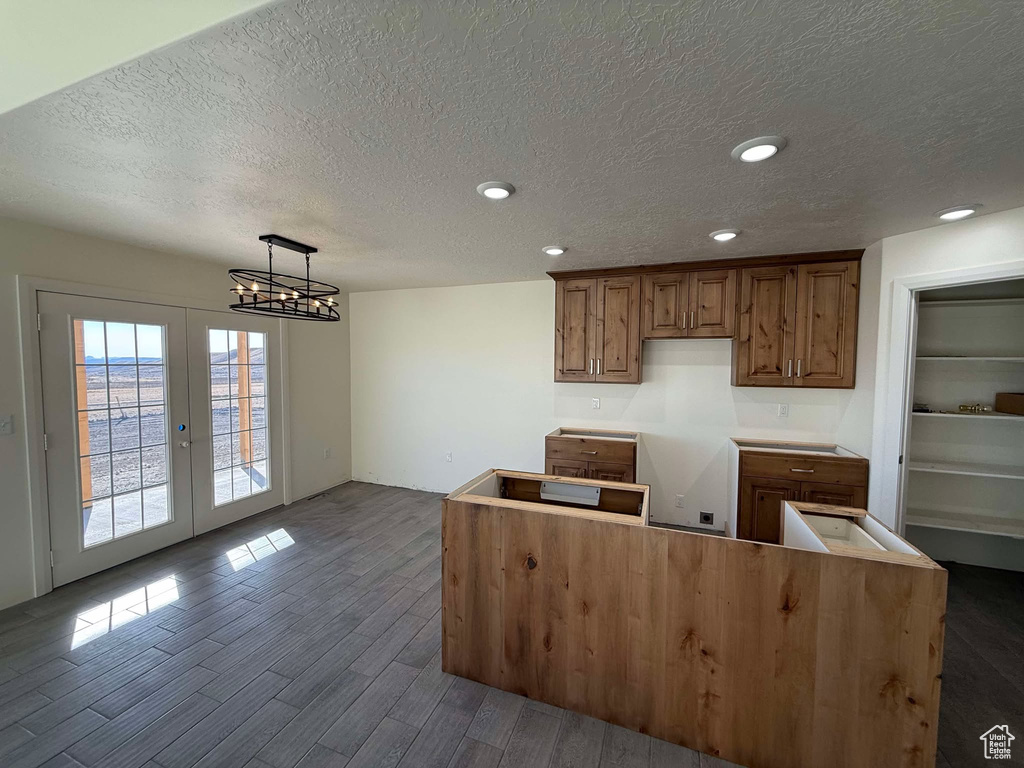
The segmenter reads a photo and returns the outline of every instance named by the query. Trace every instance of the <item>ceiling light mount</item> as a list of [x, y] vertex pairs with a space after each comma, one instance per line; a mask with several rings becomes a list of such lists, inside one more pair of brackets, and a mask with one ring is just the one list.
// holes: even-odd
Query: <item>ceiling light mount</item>
[[774, 156], [783, 150], [788, 143], [786, 138], [779, 136], [763, 136], [740, 143], [732, 150], [731, 157], [736, 160], [749, 163], [762, 161]]
[[489, 181], [478, 185], [476, 189], [479, 194], [491, 200], [501, 200], [506, 199], [516, 192], [515, 187], [510, 183], [498, 181]]
[[940, 219], [944, 221], [956, 221], [971, 216], [983, 205], [975, 203], [973, 204], [960, 205], [938, 211], [934, 214]]
[[[310, 279], [310, 255], [319, 252], [317, 248], [273, 234], [259, 236], [259, 240], [268, 244], [268, 270], [260, 270], [244, 268], [232, 269], [228, 273], [236, 285], [230, 291], [238, 300], [229, 305], [230, 310], [247, 314], [326, 322], [340, 322], [340, 317], [334, 297], [340, 294], [339, 287]], [[305, 254], [306, 273], [304, 278], [275, 272], [273, 264], [273, 248], [275, 246]]]
[[564, 246], [554, 245], [546, 246], [541, 249], [546, 254], [550, 256], [558, 256], [563, 254], [569, 249]]
[[736, 229], [722, 229], [710, 233], [709, 237], [719, 242], [726, 242], [736, 238], [740, 234], [740, 230]]

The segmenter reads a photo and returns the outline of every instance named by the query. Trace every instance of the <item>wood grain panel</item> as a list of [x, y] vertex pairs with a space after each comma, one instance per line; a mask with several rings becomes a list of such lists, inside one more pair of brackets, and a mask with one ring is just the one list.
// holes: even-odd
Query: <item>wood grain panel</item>
[[805, 502], [863, 509], [867, 502], [867, 489], [863, 486], [848, 485], [812, 482], [801, 482], [801, 500]]
[[599, 382], [640, 383], [640, 276], [601, 278], [597, 282], [596, 317], [595, 333], [598, 368], [594, 380]]
[[736, 310], [736, 270], [706, 270], [689, 273], [689, 305], [691, 321], [688, 333], [689, 337], [712, 338], [718, 337], [731, 338], [734, 333]]
[[601, 462], [590, 462], [588, 466], [588, 477], [592, 479], [604, 480], [627, 483], [631, 483], [635, 481], [634, 472], [632, 465]]
[[558, 281], [556, 285], [555, 320], [555, 381], [594, 381], [595, 340], [595, 321], [597, 282], [592, 279]]
[[868, 482], [868, 460], [861, 458], [831, 458], [802, 456], [798, 454], [780, 454], [760, 453], [753, 451], [743, 451], [740, 458], [740, 474], [746, 476], [771, 477], [787, 478], [800, 481], [866, 486]]
[[[464, 579], [443, 581], [445, 592], [476, 592], [475, 583], [503, 583], [487, 606], [480, 631], [445, 635], [443, 664], [446, 671], [474, 670], [473, 679], [678, 743], [753, 768], [793, 768], [809, 766], [933, 766], [935, 760], [946, 580], [943, 569], [880, 562], [640, 526], [605, 523], [536, 511], [492, 508], [490, 513], [501, 529], [502, 555], [475, 560], [484, 571], [472, 574], [459, 567]], [[445, 535], [487, 534], [481, 541], [463, 540], [459, 546], [493, 550], [493, 526], [452, 525], [456, 517], [485, 515], [484, 508], [445, 499]], [[495, 624], [501, 624], [500, 664], [492, 663]], [[463, 596], [445, 594], [445, 606], [465, 604]], [[445, 625], [467, 615], [445, 612]], [[445, 559], [454, 554], [445, 543]]]
[[764, 543], [779, 544], [782, 538], [782, 502], [788, 500], [796, 500], [800, 499], [801, 485], [799, 480], [743, 476], [740, 480], [739, 504], [737, 518], [737, 536], [742, 539]]
[[796, 267], [780, 266], [742, 269], [740, 279], [740, 295], [737, 336], [734, 351], [733, 377], [735, 386], [785, 386], [792, 382], [790, 363], [793, 358], [793, 331], [796, 313]]
[[588, 462], [584, 460], [558, 459], [548, 457], [546, 460], [545, 474], [566, 477], [575, 477], [584, 478], [588, 477]]
[[797, 386], [847, 388], [853, 387], [855, 382], [856, 346], [860, 264], [857, 260], [831, 263], [802, 265], [798, 269], [797, 292], [797, 318], [794, 355], [797, 362], [797, 375], [792, 382]]
[[545, 440], [545, 456], [550, 459], [564, 459], [588, 461], [598, 461], [622, 464], [631, 464], [635, 462], [636, 442], [605, 440], [598, 438], [585, 438], [548, 435]]
[[689, 272], [645, 275], [643, 279], [643, 305], [644, 339], [685, 338], [687, 334], [689, 291]]

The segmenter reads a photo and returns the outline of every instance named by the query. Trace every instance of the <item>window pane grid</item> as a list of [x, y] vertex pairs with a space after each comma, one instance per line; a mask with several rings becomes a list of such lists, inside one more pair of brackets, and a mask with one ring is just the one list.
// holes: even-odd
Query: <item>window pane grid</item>
[[170, 522], [168, 430], [167, 418], [164, 326], [75, 319], [74, 328], [76, 401], [83, 530], [82, 545], [87, 548]]
[[213, 437], [212, 466], [214, 477], [214, 507], [269, 490], [270, 484], [267, 475], [267, 458], [265, 334], [219, 329], [208, 329], [209, 377]]

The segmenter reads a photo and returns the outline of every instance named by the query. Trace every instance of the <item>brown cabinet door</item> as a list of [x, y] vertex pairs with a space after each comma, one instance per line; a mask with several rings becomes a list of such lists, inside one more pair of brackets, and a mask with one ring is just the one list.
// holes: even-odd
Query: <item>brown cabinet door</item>
[[585, 461], [580, 461], [561, 459], [555, 459], [547, 458], [546, 463], [545, 474], [565, 477], [588, 478], [588, 463]]
[[597, 279], [571, 279], [556, 281], [555, 322], [555, 381], [594, 381], [596, 368], [595, 325], [597, 293]]
[[596, 369], [593, 381], [613, 383], [640, 383], [640, 275], [597, 279], [596, 317]]
[[797, 307], [794, 356], [796, 360], [793, 385], [809, 387], [852, 388], [855, 380], [856, 346], [859, 282], [859, 262], [850, 261], [800, 265], [797, 283]]
[[748, 268], [741, 270], [737, 339], [734, 345], [734, 386], [787, 386], [792, 383], [793, 343], [793, 332], [796, 316], [796, 267], [777, 266], [773, 267]]
[[643, 339], [683, 338], [687, 336], [688, 323], [689, 273], [648, 274], [643, 277], [643, 318], [644, 328]]
[[781, 543], [782, 523], [782, 502], [788, 500], [799, 500], [801, 491], [801, 483], [797, 481], [766, 478], [742, 477], [740, 481], [740, 502], [738, 511], [737, 532], [738, 538], [774, 544]]
[[866, 488], [861, 486], [843, 485], [822, 483], [804, 482], [801, 485], [801, 501], [860, 508], [866, 507]]
[[690, 273], [689, 282], [689, 337], [711, 338], [718, 337], [729, 338], [733, 336], [736, 312], [736, 270], [703, 270]]
[[631, 466], [598, 462], [590, 462], [588, 466], [589, 468], [589, 478], [608, 481], [631, 483], [635, 481], [633, 470]]

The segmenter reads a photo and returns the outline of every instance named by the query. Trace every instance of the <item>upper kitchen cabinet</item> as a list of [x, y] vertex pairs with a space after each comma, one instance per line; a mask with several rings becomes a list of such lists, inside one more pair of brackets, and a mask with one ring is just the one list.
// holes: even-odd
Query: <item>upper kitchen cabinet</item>
[[839, 262], [801, 265], [798, 270], [794, 354], [796, 361], [795, 375], [792, 383], [796, 386], [813, 387], [852, 388], [855, 382], [856, 343], [859, 287], [859, 261]]
[[643, 277], [643, 339], [684, 338], [729, 338], [733, 337], [736, 306], [736, 270], [729, 269], [647, 274]]
[[595, 338], [597, 287], [597, 279], [572, 279], [556, 281], [555, 322], [555, 381], [594, 381], [595, 369]]
[[611, 277], [560, 280], [556, 282], [555, 381], [571, 382], [640, 383], [640, 277], [636, 275]]
[[788, 386], [792, 381], [793, 336], [796, 319], [796, 298], [797, 268], [788, 266], [771, 266], [741, 269], [737, 340], [734, 346], [733, 383], [737, 386]]
[[732, 381], [735, 386], [791, 386], [825, 388], [853, 388], [855, 376], [860, 250], [838, 251], [548, 273], [556, 282], [555, 382], [641, 383], [641, 340], [696, 338], [734, 339]]
[[794, 386], [824, 388], [850, 388], [854, 386], [858, 299], [859, 261], [807, 263], [797, 266], [755, 267], [741, 270], [738, 332], [734, 352], [734, 385], [739, 386]]

